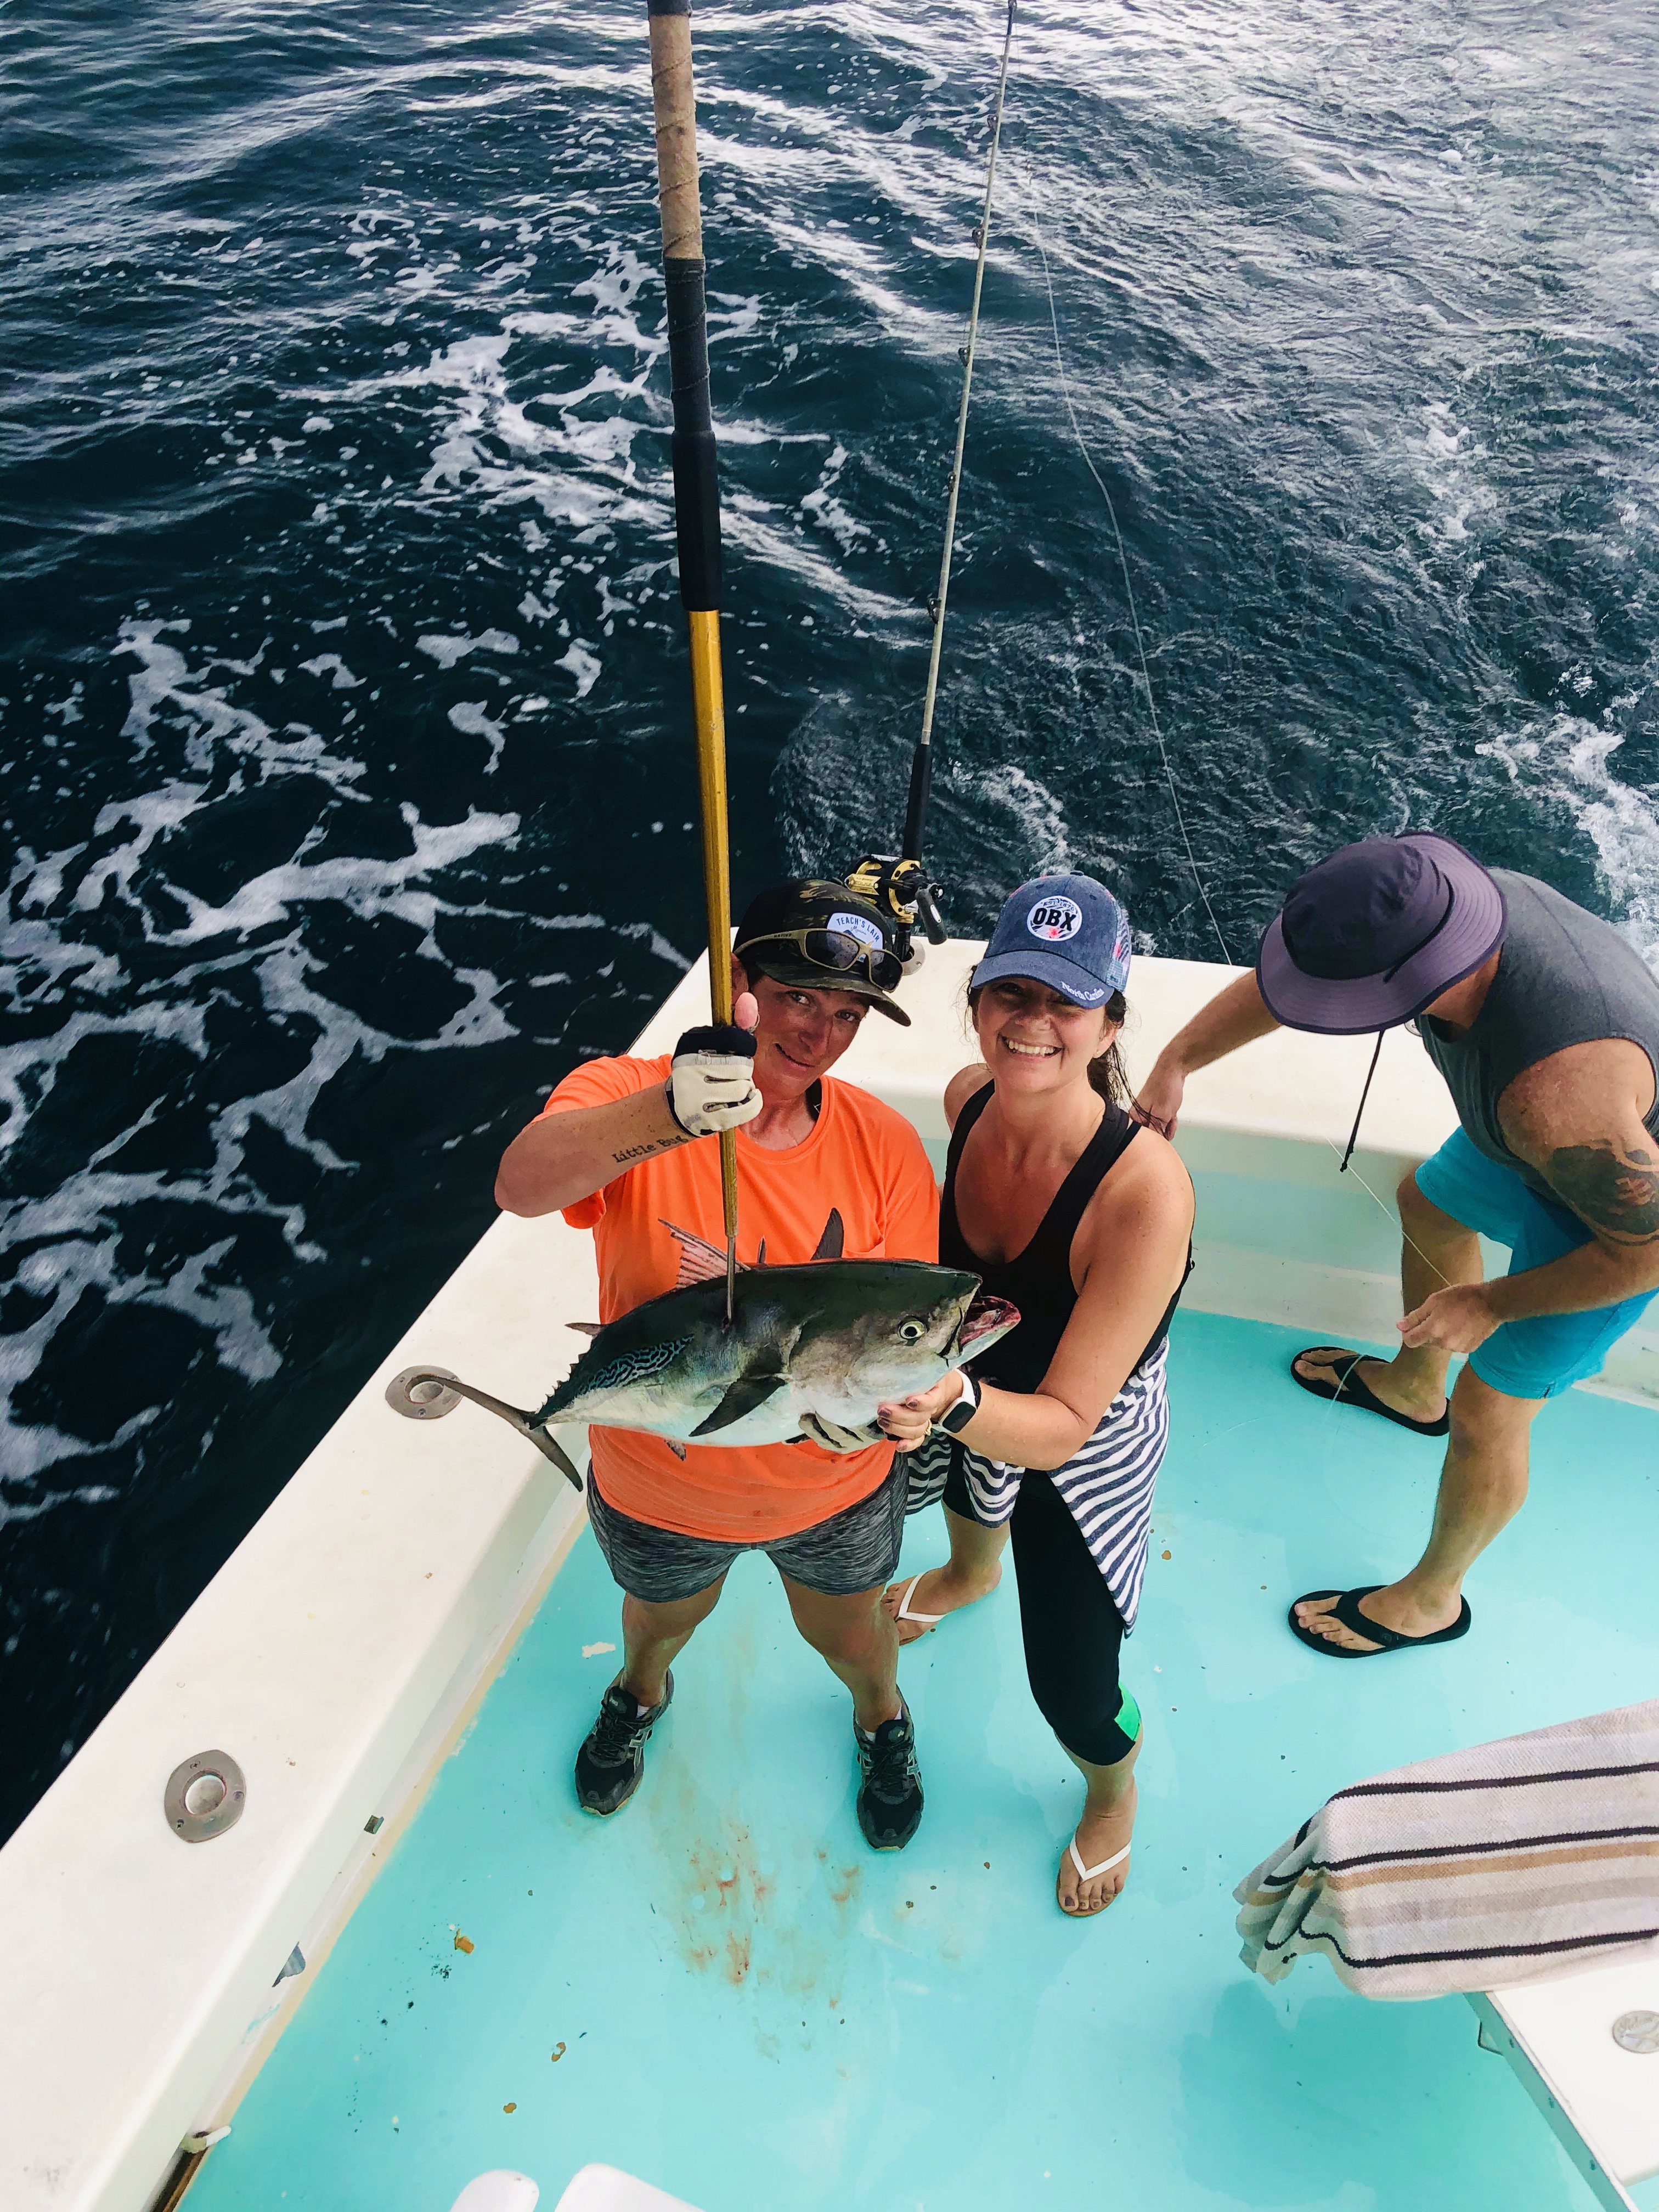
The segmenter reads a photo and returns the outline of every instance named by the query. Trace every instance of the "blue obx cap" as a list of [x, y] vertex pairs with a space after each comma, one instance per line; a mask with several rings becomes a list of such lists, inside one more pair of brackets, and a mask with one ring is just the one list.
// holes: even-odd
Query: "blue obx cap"
[[1131, 938], [1128, 915], [1120, 902], [1098, 882], [1080, 874], [1051, 874], [1023, 884], [1006, 902], [983, 957], [972, 973], [970, 988], [1009, 977], [1028, 978], [1053, 988], [1077, 1006], [1097, 1007], [1126, 986], [1130, 967]]

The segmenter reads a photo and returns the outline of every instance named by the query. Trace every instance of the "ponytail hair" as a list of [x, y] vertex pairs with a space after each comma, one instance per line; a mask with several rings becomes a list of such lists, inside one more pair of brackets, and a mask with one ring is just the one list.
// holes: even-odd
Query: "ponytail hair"
[[[1109, 1103], [1125, 1109], [1130, 1103], [1131, 1089], [1120, 1054], [1118, 1036], [1115, 1036], [1109, 1047], [1089, 1062], [1088, 1074], [1091, 1086]], [[1119, 1036], [1127, 1015], [1127, 1003], [1121, 991], [1114, 992], [1103, 1010], [1109, 1019], [1118, 1025]]]
[[[1109, 1103], [1124, 1109], [1130, 1103], [1131, 1088], [1120, 1054], [1118, 1036], [1115, 1036], [1112, 1042], [1088, 1063], [1088, 1077], [1091, 1088]], [[1127, 1001], [1121, 991], [1114, 992], [1102, 1008], [1103, 1015], [1121, 1030], [1129, 1013]], [[969, 987], [965, 995], [969, 1024], [971, 1028], [983, 987]]]

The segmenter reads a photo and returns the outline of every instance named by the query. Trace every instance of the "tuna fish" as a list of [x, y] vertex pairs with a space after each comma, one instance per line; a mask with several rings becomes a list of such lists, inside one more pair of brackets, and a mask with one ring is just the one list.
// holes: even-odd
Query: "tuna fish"
[[[820, 1258], [795, 1266], [758, 1266], [738, 1272], [732, 1322], [726, 1322], [723, 1254], [713, 1254], [720, 1275], [699, 1280], [712, 1248], [678, 1231], [689, 1257], [679, 1286], [604, 1326], [592, 1325], [593, 1342], [537, 1412], [519, 1410], [444, 1375], [428, 1376], [503, 1417], [581, 1487], [575, 1468], [546, 1430], [554, 1424], [580, 1423], [647, 1431], [665, 1438], [683, 1455], [686, 1442], [747, 1447], [810, 1440], [834, 1451], [853, 1451], [880, 1439], [876, 1406], [925, 1389], [1006, 1334], [1019, 1321], [1012, 1305], [982, 1292], [977, 1275], [917, 1261]], [[819, 1249], [839, 1245], [840, 1220], [833, 1214]]]

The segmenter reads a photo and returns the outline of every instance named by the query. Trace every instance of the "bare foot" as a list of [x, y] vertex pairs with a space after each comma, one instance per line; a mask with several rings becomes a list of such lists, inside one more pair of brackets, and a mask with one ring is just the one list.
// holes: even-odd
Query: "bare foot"
[[[1404, 1583], [1381, 1587], [1358, 1601], [1358, 1613], [1399, 1634], [1413, 1637], [1427, 1636], [1451, 1626], [1461, 1616], [1461, 1593], [1448, 1607], [1427, 1608], [1407, 1594]], [[1299, 1624], [1343, 1650], [1372, 1653], [1384, 1647], [1357, 1635], [1329, 1615], [1336, 1597], [1299, 1603], [1293, 1608]]]
[[[1096, 1808], [1086, 1805], [1073, 1838], [1078, 1856], [1085, 1868], [1097, 1867], [1111, 1859], [1130, 1842], [1139, 1799], [1133, 1779], [1112, 1806]], [[1069, 1848], [1061, 1856], [1056, 1886], [1057, 1900], [1061, 1910], [1073, 1917], [1088, 1917], [1109, 1906], [1121, 1891], [1127, 1881], [1131, 1863], [1127, 1857], [1089, 1880], [1080, 1880]]]
[[969, 1579], [948, 1565], [893, 1583], [883, 1594], [882, 1607], [895, 1621], [902, 1646], [933, 1632], [931, 1622], [899, 1617], [901, 1603], [906, 1605], [910, 1614], [945, 1616], [990, 1594], [1000, 1581], [1001, 1569], [997, 1565], [988, 1579]]
[[[1412, 1395], [1404, 1388], [1393, 1363], [1366, 1356], [1350, 1372], [1351, 1376], [1363, 1381], [1376, 1398], [1393, 1410], [1413, 1420], [1437, 1422], [1446, 1411], [1447, 1401], [1443, 1391], [1435, 1400]], [[1340, 1346], [1318, 1346], [1299, 1354], [1293, 1364], [1295, 1372], [1310, 1382], [1334, 1385], [1334, 1364], [1352, 1358], [1352, 1352]]]

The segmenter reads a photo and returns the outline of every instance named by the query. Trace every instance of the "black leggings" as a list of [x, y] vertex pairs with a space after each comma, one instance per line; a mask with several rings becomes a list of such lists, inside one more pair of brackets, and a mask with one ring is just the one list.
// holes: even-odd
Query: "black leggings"
[[[1029, 1680], [1036, 1703], [1065, 1750], [1091, 1765], [1113, 1765], [1131, 1753], [1139, 1734], [1140, 1717], [1133, 1698], [1119, 1685], [1119, 1662], [1124, 1626], [1115, 1602], [1071, 1511], [1045, 1472], [1025, 1470], [1010, 1521]], [[970, 1521], [978, 1521], [964, 1476], [960, 1449], [952, 1450], [943, 1502], [949, 1510]]]

